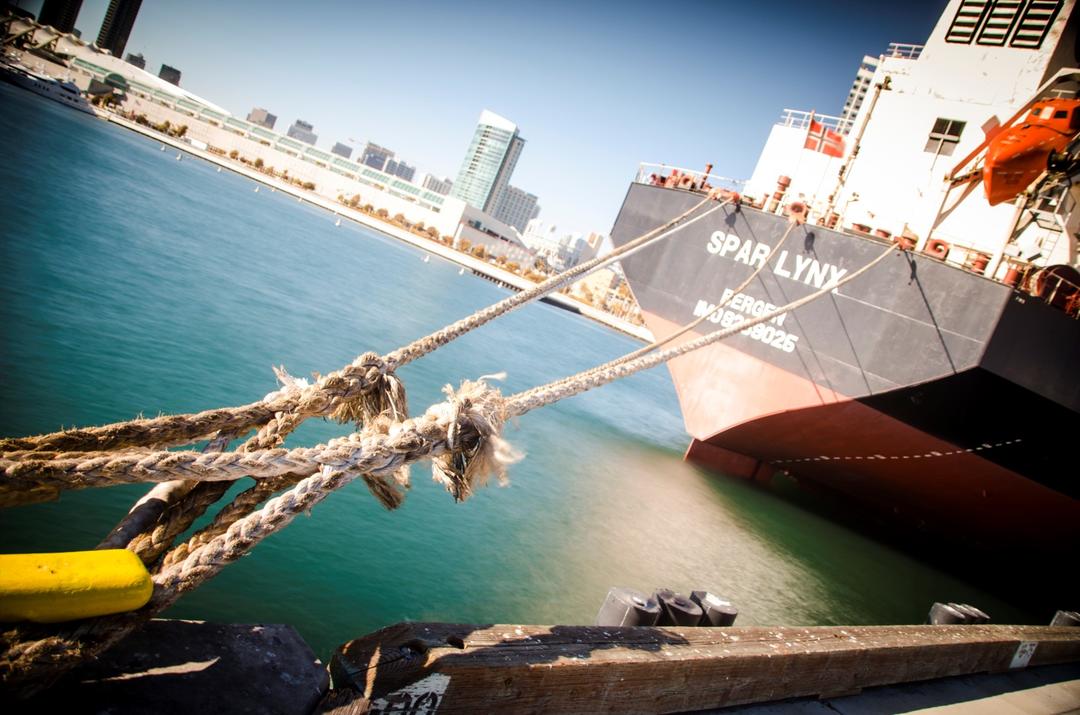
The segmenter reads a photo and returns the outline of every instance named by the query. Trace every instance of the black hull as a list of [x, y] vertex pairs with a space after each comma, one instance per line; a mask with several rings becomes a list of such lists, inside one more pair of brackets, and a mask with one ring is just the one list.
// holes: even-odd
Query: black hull
[[[930, 257], [894, 249], [892, 255], [853, 282], [771, 323], [772, 331], [737, 335], [669, 363], [692, 442], [687, 456], [725, 473], [767, 481], [779, 470], [904, 529], [915, 529], [923, 542], [939, 538], [1016, 559], [1033, 551], [1051, 560], [1071, 554], [1080, 543], [1080, 493], [1066, 435], [1080, 434], [1080, 322], [1051, 306], [984, 277]], [[789, 228], [785, 217], [730, 205], [622, 262], [649, 328], [659, 339], [695, 319], [746, 278]], [[771, 262], [725, 311], [746, 316], [789, 303], [867, 264], [891, 246], [887, 241], [851, 235], [815, 226], [795, 226]], [[702, 200], [699, 194], [635, 184], [630, 189], [611, 235], [616, 246], [670, 220]], [[707, 321], [697, 331], [704, 335], [720, 326]]]

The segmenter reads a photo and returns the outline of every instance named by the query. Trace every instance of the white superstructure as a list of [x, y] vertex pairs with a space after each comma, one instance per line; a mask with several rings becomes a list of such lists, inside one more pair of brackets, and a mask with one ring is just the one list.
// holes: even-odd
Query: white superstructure
[[[844, 156], [835, 158], [804, 148], [810, 125], [809, 113], [789, 110], [772, 131], [745, 192], [762, 200], [775, 193], [779, 176], [791, 177], [784, 201], [802, 200], [810, 206], [810, 221], [826, 220], [831, 212], [838, 214], [838, 227], [909, 236], [924, 243], [929, 233], [959, 249], [950, 259], [960, 261], [970, 252], [997, 252], [1011, 228], [1018, 208], [1008, 203], [992, 207], [980, 196], [958, 203], [945, 218], [939, 219], [948, 186], [944, 178], [960, 160], [981, 145], [988, 132], [1017, 112], [1061, 67], [1077, 66], [1074, 0], [1029, 0], [1020, 2], [951, 0], [924, 46], [895, 44], [879, 58], [865, 98], [845, 139]], [[1016, 251], [1035, 255], [1048, 240], [1045, 227], [1033, 226], [1017, 243]], [[1041, 256], [1045, 263], [1073, 263], [1073, 241], [1053, 241], [1053, 255]], [[844, 118], [814, 116], [814, 121], [838, 127]]]

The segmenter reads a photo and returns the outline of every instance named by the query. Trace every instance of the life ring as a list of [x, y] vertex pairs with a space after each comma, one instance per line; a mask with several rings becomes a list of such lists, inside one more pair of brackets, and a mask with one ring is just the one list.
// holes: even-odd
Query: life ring
[[930, 239], [924, 248], [924, 253], [936, 258], [944, 260], [948, 254], [951, 246], [945, 241], [940, 239]]

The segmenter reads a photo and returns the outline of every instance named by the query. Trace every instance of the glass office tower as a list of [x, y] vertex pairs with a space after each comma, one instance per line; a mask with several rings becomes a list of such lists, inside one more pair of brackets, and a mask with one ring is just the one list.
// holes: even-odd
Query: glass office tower
[[473, 138], [456, 180], [453, 184], [451, 195], [489, 214], [493, 211], [508, 184], [524, 143], [514, 123], [485, 109], [481, 115]]

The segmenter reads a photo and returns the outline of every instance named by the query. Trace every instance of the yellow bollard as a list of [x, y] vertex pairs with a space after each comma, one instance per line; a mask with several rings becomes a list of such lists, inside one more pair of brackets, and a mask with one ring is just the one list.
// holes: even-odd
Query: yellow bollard
[[32, 621], [42, 623], [60, 622], [134, 610], [146, 604], [152, 595], [153, 583], [143, 563], [134, 553], [123, 549], [36, 554], [0, 555], [0, 621]]

